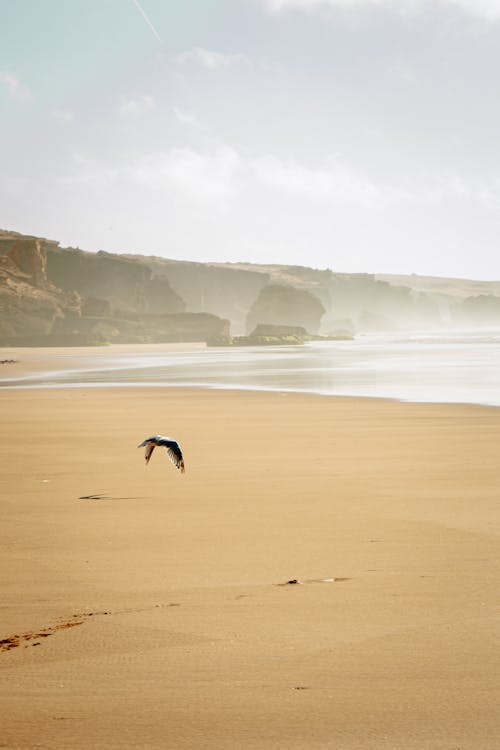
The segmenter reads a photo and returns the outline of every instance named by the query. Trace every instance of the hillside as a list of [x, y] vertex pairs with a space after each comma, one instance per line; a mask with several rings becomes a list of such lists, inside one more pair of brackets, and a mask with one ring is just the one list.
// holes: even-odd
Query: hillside
[[425, 276], [420, 276], [415, 274], [407, 275], [381, 274], [376, 274], [375, 279], [386, 282], [394, 286], [406, 286], [416, 291], [437, 294], [441, 294], [453, 297], [462, 298], [484, 295], [495, 296], [500, 296], [500, 281], [487, 281]]
[[259, 324], [303, 327], [311, 332], [332, 335], [376, 331], [413, 330], [500, 324], [500, 283], [436, 277], [336, 273], [329, 269], [320, 270], [301, 266], [262, 265], [245, 263], [198, 263], [151, 256], [115, 254], [60, 247], [56, 241], [0, 229], [0, 345], [20, 344], [33, 345], [100, 344], [110, 342], [204, 341], [249, 333]]

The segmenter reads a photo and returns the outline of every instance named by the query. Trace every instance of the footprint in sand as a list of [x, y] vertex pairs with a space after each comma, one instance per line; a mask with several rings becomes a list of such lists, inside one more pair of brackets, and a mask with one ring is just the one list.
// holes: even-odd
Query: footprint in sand
[[335, 583], [347, 581], [352, 579], [345, 577], [337, 577], [333, 578], [329, 578], [307, 579], [302, 580], [298, 579], [291, 579], [283, 583], [275, 584], [281, 586], [299, 585], [321, 583]]
[[[37, 632], [28, 632], [20, 634], [16, 634], [0, 640], [0, 652], [4, 651], [8, 651], [19, 646], [24, 645], [24, 647], [38, 645], [42, 644], [40, 640], [48, 637], [60, 630], [77, 626], [83, 624], [83, 620], [77, 620], [79, 621], [67, 622], [43, 629]], [[36, 643], [30, 643], [30, 641], [36, 641]]]
[[23, 645], [25, 648], [29, 646], [41, 645], [40, 639], [46, 638], [54, 634], [59, 631], [81, 625], [89, 618], [110, 615], [129, 614], [148, 611], [161, 607], [178, 607], [182, 605], [176, 601], [163, 604], [155, 604], [147, 607], [126, 609], [112, 611], [110, 610], [104, 610], [78, 613], [73, 615], [71, 620], [38, 631], [28, 632], [12, 635], [0, 640], [0, 652], [10, 650]]

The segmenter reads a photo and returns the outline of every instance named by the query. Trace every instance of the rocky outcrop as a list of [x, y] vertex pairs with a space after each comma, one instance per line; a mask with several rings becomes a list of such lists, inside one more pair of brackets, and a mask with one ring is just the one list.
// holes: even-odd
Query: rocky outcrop
[[500, 297], [491, 295], [482, 294], [465, 298], [467, 299], [457, 302], [452, 312], [452, 319], [454, 323], [461, 325], [471, 325], [480, 327], [497, 326], [500, 324]]
[[282, 326], [299, 326], [312, 333], [317, 333], [325, 310], [324, 306], [316, 296], [310, 292], [289, 286], [275, 284], [263, 288], [249, 311], [247, 318], [247, 331], [251, 331], [260, 324], [268, 324]]
[[149, 314], [131, 315], [126, 318], [114, 317], [85, 316], [78, 318], [68, 317], [58, 320], [54, 328], [54, 335], [68, 337], [72, 336], [79, 340], [86, 339], [89, 344], [114, 343], [149, 343], [205, 341], [213, 336], [229, 336], [229, 322], [214, 315], [199, 313], [176, 313], [178, 314], [155, 315]]
[[[140, 257], [140, 261], [147, 264], [154, 274], [167, 276], [172, 289], [186, 302], [186, 309], [195, 312], [208, 312], [231, 321], [232, 330], [236, 333], [244, 332], [248, 311], [260, 291], [269, 281], [269, 275], [265, 272], [244, 269], [230, 264], [207, 264], [152, 257]], [[135, 261], [139, 260], [139, 256], [126, 256]]]
[[350, 320], [355, 331], [367, 332], [372, 331], [397, 330], [439, 327], [443, 322], [439, 306], [431, 295], [400, 285], [396, 285], [377, 279], [373, 274], [333, 274], [330, 284], [331, 303], [322, 322], [322, 328], [326, 332], [338, 329], [338, 319]]
[[83, 299], [82, 306], [82, 315], [92, 317], [110, 317], [112, 314], [112, 307], [109, 300], [93, 297], [87, 297]]
[[[298, 266], [259, 265], [244, 263], [197, 263], [153, 257], [116, 255], [105, 252], [91, 253], [72, 248], [61, 248], [55, 241], [0, 230], [0, 344], [25, 343], [30, 345], [84, 343], [199, 340], [219, 341], [231, 346], [249, 331], [241, 345], [264, 337], [267, 343], [292, 336], [307, 341], [321, 333], [330, 337], [348, 337], [358, 332], [434, 328], [442, 326], [497, 325], [500, 319], [500, 282], [486, 282], [411, 276], [377, 276], [370, 274], [344, 274]], [[278, 332], [254, 333], [258, 324], [281, 327]], [[288, 331], [289, 326], [305, 329], [309, 338]]]
[[165, 313], [183, 312], [187, 305], [171, 287], [167, 277], [153, 276], [151, 269], [144, 263], [104, 252], [90, 253], [77, 249], [64, 249], [56, 247], [47, 251], [47, 275], [49, 280], [60, 288], [69, 291], [76, 291], [84, 297], [100, 298], [109, 301], [114, 312]]
[[187, 312], [167, 315], [146, 315], [140, 316], [139, 321], [149, 339], [156, 342], [206, 341], [213, 336], [228, 336], [230, 329], [230, 321], [208, 313], [197, 313]]
[[15, 236], [4, 236], [0, 238], [0, 253], [10, 259], [16, 268], [20, 270], [25, 276], [25, 280], [30, 284], [37, 287], [42, 288], [47, 286], [47, 264], [46, 251], [41, 239], [35, 237]]
[[314, 341], [329, 341], [350, 340], [354, 337], [348, 332], [335, 335], [324, 336], [316, 334], [311, 334], [304, 328], [300, 326], [270, 325], [266, 325], [260, 324], [248, 335], [238, 336], [220, 335], [212, 337], [206, 341], [208, 346], [223, 347], [262, 346], [279, 346], [302, 345], [307, 342]]
[[280, 325], [260, 324], [251, 332], [250, 336], [295, 336], [305, 339], [310, 335], [304, 327], [300, 326]]
[[78, 295], [63, 292], [48, 281], [46, 273], [46, 241], [35, 237], [29, 237], [6, 232], [0, 232], [0, 344], [28, 337], [43, 337], [51, 332], [55, 321], [69, 314], [79, 315], [81, 301]]
[[185, 313], [185, 303], [171, 287], [167, 277], [153, 272], [146, 264], [106, 253], [87, 253], [81, 250], [60, 248], [56, 242], [0, 231], [0, 345], [25, 345], [29, 346], [101, 344], [109, 342], [132, 343], [171, 341], [202, 341], [212, 336], [229, 335], [229, 321], [209, 313]]

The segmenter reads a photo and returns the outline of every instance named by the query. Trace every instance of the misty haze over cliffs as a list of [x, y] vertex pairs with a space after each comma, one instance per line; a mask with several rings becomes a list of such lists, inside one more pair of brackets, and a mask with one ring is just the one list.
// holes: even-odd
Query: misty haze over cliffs
[[130, 256], [60, 247], [56, 241], [27, 236], [4, 230], [0, 234], [0, 298], [2, 309], [0, 336], [3, 343], [102, 343], [117, 342], [204, 341], [214, 337], [250, 333], [257, 325], [301, 326], [312, 334], [356, 334], [368, 332], [492, 326], [500, 325], [500, 282], [483, 282], [429, 277], [362, 274], [343, 274], [300, 266], [195, 263], [148, 256]]

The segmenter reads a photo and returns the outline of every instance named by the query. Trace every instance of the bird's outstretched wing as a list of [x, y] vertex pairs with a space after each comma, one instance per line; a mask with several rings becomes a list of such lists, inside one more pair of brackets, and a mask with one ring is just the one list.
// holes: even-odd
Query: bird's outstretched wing
[[146, 445], [145, 452], [145, 459], [147, 465], [151, 457], [155, 447], [155, 443], [149, 443]]
[[156, 445], [156, 438], [152, 437], [144, 440], [138, 447], [145, 447], [145, 455], [146, 465], [149, 461]]
[[167, 452], [168, 456], [171, 461], [181, 472], [181, 473], [185, 473], [185, 467], [182, 452], [179, 445], [176, 441], [168, 441], [165, 445]]
[[172, 463], [183, 473], [185, 473], [185, 467], [181, 449], [177, 441], [171, 438], [165, 437], [160, 435], [156, 435], [143, 441], [138, 447], [146, 447], [145, 454], [146, 464], [148, 463], [153, 451], [155, 447], [161, 446], [166, 448], [168, 456]]

